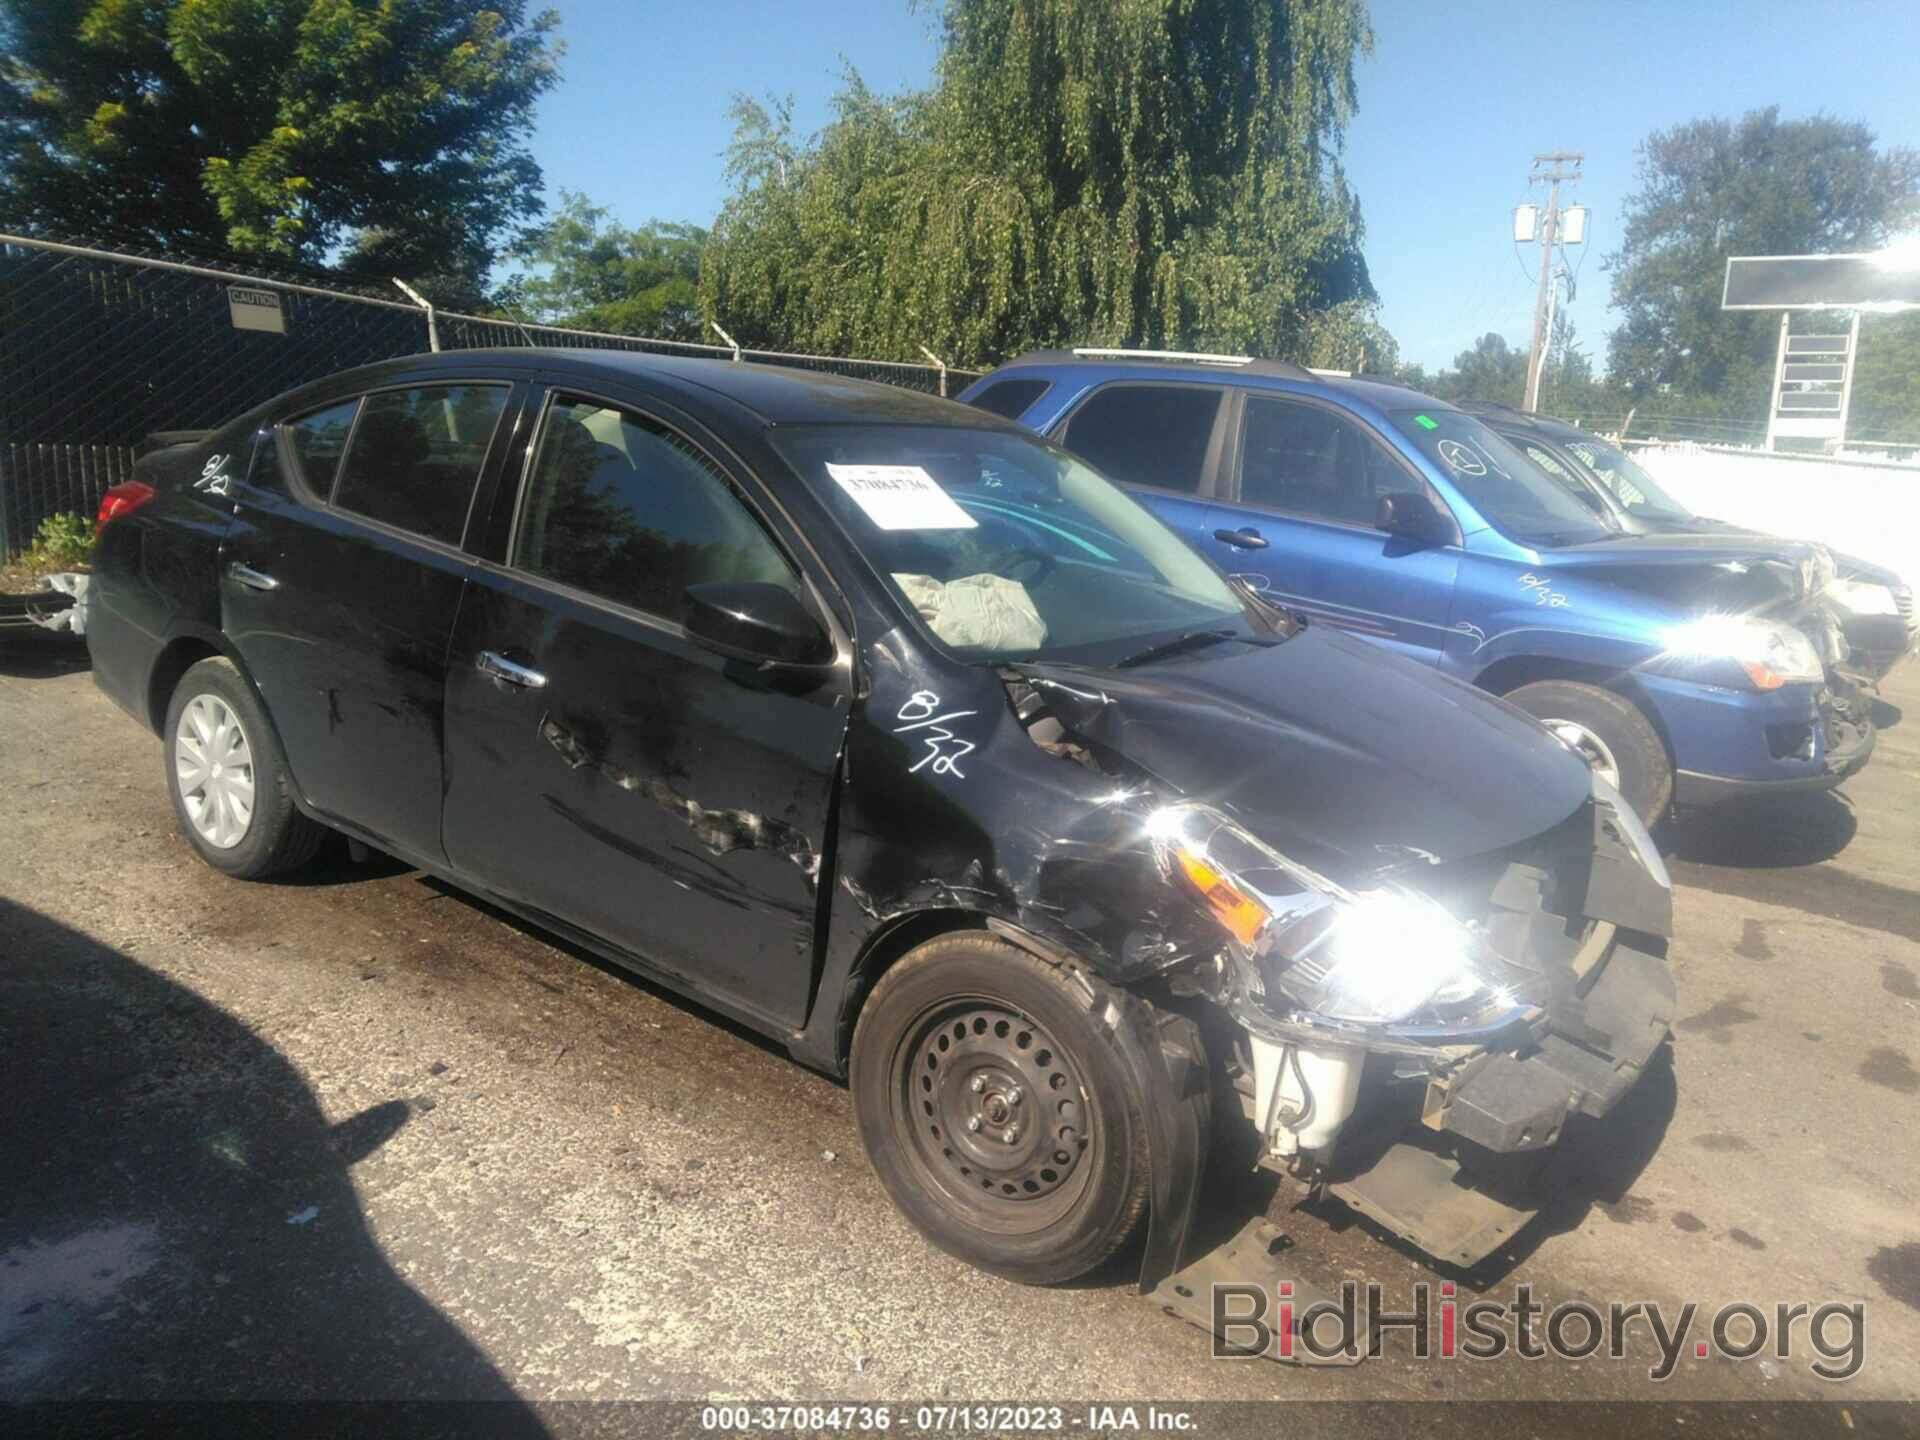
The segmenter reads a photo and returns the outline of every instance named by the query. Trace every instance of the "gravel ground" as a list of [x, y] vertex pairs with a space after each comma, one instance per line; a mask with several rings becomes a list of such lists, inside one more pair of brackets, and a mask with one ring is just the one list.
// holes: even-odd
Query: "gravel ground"
[[[1137, 1298], [1120, 1268], [1065, 1290], [1014, 1288], [931, 1251], [895, 1213], [861, 1155], [846, 1092], [740, 1029], [392, 862], [351, 863], [341, 846], [295, 883], [245, 886], [203, 867], [175, 832], [160, 779], [161, 745], [99, 695], [83, 665], [41, 652], [0, 662], [0, 1396], [20, 1398], [482, 1397], [536, 1402], [617, 1398], [1734, 1399], [1756, 1417], [1781, 1399], [1920, 1398], [1920, 1049], [1920, 722], [1899, 720], [1920, 698], [1920, 665], [1891, 682], [1879, 754], [1842, 794], [1686, 823], [1664, 838], [1678, 885], [1672, 957], [1682, 1001], [1671, 1063], [1584, 1141], [1563, 1202], [1474, 1287], [1502, 1299], [1526, 1283], [1541, 1303], [1635, 1301], [1863, 1303], [1864, 1366], [1838, 1385], [1814, 1378], [1806, 1344], [1786, 1360], [1684, 1357], [1665, 1383], [1649, 1381], [1650, 1343], [1623, 1360], [1422, 1362], [1402, 1339], [1358, 1368], [1315, 1370], [1209, 1359], [1208, 1338]], [[1267, 1205], [1304, 1286], [1375, 1280], [1403, 1307], [1430, 1270], [1359, 1225], [1293, 1210], [1291, 1193], [1253, 1182], [1215, 1199], [1216, 1216]]]

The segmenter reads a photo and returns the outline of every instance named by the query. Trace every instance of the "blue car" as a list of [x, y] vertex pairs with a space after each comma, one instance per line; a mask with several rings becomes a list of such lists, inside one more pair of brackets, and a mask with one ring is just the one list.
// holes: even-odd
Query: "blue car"
[[1822, 599], [1834, 562], [1822, 546], [1742, 533], [1631, 533], [1578, 499], [1474, 415], [1403, 386], [1242, 357], [1106, 350], [1031, 353], [981, 378], [960, 398], [1047, 435], [1124, 484], [1199, 550], [1250, 589], [1314, 622], [1346, 629], [1511, 701], [1574, 748], [1652, 824], [1673, 805], [1708, 806], [1743, 796], [1831, 788], [1864, 766], [1875, 742], [1869, 709], [1834, 669], [1846, 658], [1838, 619]]
[[[1762, 533], [1694, 513], [1667, 492], [1624, 451], [1597, 435], [1551, 417], [1527, 414], [1490, 402], [1463, 401], [1460, 407], [1480, 418], [1614, 526], [1630, 534], [1687, 533]], [[1849, 652], [1837, 674], [1859, 686], [1873, 687], [1920, 643], [1920, 620], [1915, 617], [1912, 587], [1894, 571], [1857, 557], [1835, 553], [1836, 577], [1824, 595], [1840, 621]]]

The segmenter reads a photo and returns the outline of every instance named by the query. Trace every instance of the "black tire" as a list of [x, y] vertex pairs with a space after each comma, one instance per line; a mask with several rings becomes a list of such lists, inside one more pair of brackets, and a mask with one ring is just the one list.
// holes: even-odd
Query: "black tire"
[[1032, 1284], [1064, 1283], [1099, 1266], [1130, 1240], [1147, 1209], [1150, 1178], [1143, 1100], [1112, 1034], [1075, 978], [1013, 945], [976, 931], [929, 940], [885, 973], [862, 1010], [853, 1043], [849, 1082], [867, 1155], [896, 1204], [929, 1240], [950, 1254], [1006, 1279]]
[[1504, 697], [1541, 721], [1567, 721], [1583, 727], [1603, 743], [1612, 756], [1620, 777], [1617, 788], [1647, 826], [1652, 827], [1665, 815], [1673, 794], [1673, 769], [1663, 741], [1643, 712], [1631, 700], [1599, 686], [1571, 681], [1544, 681], [1521, 686]]
[[[301, 811], [294, 804], [292, 779], [272, 725], [249, 684], [230, 660], [215, 656], [194, 664], [183, 674], [169, 702], [163, 732], [163, 761], [169, 795], [182, 833], [201, 858], [212, 867], [237, 878], [262, 879], [292, 870], [311, 860], [328, 831]], [[198, 790], [192, 808], [182, 788], [180, 730], [188, 707], [204, 697], [224, 707], [236, 721], [250, 757], [253, 804], [237, 839], [221, 845], [207, 836], [195, 818], [194, 808], [206, 805], [205, 793]]]

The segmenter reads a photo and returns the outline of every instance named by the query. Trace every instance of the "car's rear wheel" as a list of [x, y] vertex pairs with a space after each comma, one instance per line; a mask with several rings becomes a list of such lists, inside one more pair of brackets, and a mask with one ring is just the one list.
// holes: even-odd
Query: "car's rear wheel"
[[1660, 736], [1639, 708], [1623, 696], [1596, 685], [1567, 681], [1543, 681], [1519, 687], [1504, 697], [1539, 720], [1631, 804], [1645, 824], [1652, 826], [1666, 813], [1673, 793], [1673, 768]]
[[214, 657], [191, 666], [181, 678], [170, 701], [163, 732], [168, 790], [181, 831], [202, 859], [215, 868], [239, 878], [262, 878], [295, 868], [312, 858], [326, 831], [294, 806], [291, 774], [269, 721], [247, 682], [230, 660]]
[[865, 1149], [892, 1198], [928, 1239], [949, 1253], [1005, 1278], [1035, 1284], [1064, 1282], [1095, 1268], [1127, 1242], [1146, 1210], [1150, 1176], [1142, 1098], [1107, 1026], [1063, 971], [993, 936], [967, 931], [930, 940], [885, 973], [863, 1009], [854, 1039], [850, 1081]]

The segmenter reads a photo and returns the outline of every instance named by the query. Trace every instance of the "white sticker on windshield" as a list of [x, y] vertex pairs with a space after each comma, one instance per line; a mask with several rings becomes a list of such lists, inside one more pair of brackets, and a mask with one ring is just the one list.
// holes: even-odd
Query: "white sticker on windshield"
[[827, 463], [828, 473], [882, 530], [934, 530], [976, 528], [976, 522], [938, 484], [921, 465], [849, 464]]

